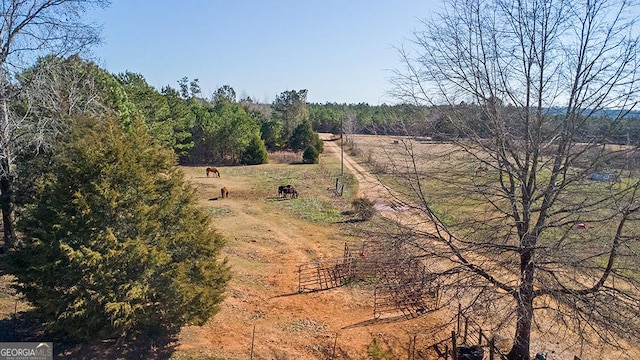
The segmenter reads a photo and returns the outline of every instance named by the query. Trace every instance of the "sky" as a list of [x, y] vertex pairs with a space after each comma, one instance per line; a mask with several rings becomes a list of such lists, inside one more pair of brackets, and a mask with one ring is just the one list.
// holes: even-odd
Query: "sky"
[[106, 9], [93, 9], [87, 19], [102, 26], [103, 43], [92, 50], [95, 62], [112, 73], [133, 72], [142, 75], [150, 85], [160, 90], [164, 86], [178, 87], [178, 81], [184, 77], [199, 80], [203, 98], [210, 98], [214, 91], [225, 84], [233, 87], [239, 98], [248, 96], [260, 102], [270, 103], [283, 91], [308, 89], [307, 101], [314, 103], [366, 103], [370, 105], [393, 104], [397, 101], [389, 96], [391, 70], [402, 67], [396, 48], [407, 43], [413, 31], [421, 28], [421, 21], [432, 15], [440, 6], [439, 0], [243, 0], [113, 0]]

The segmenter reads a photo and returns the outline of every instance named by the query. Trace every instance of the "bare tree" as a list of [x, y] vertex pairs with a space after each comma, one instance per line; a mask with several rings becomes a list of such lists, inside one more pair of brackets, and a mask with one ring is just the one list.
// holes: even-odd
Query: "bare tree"
[[423, 159], [409, 141], [402, 147], [411, 160], [403, 162], [406, 183], [427, 225], [414, 227], [411, 245], [425, 257], [438, 259], [436, 271], [466, 306], [482, 312], [496, 328], [508, 328], [514, 335], [508, 359], [530, 359], [532, 330], [543, 336], [556, 336], [545, 323], [560, 324], [582, 342], [592, 341], [622, 347], [624, 338], [640, 339], [640, 323], [637, 316], [640, 300], [638, 259], [640, 254], [638, 146], [619, 144], [613, 135], [620, 133], [637, 102], [639, 93], [637, 8], [626, 0], [447, 0], [442, 14], [423, 22], [423, 30], [414, 33], [413, 41], [399, 51], [406, 67], [395, 72], [393, 93], [406, 102], [431, 106], [440, 123], [433, 131], [453, 140]]
[[358, 122], [355, 111], [351, 108], [345, 107], [343, 116], [342, 121], [342, 132], [345, 138], [347, 145], [351, 147], [354, 145], [354, 141], [353, 136], [357, 133], [358, 129]]
[[88, 7], [98, 6], [102, 7], [108, 5], [108, 0], [3, 0], [0, 4], [0, 11], [2, 15], [2, 23], [0, 27], [0, 206], [2, 210], [5, 247], [11, 247], [16, 239], [13, 227], [12, 166], [19, 148], [30, 146], [38, 147], [42, 139], [42, 130], [48, 127], [50, 119], [40, 119], [17, 113], [12, 107], [12, 101], [18, 98], [24, 90], [24, 83], [18, 83], [16, 76], [39, 57], [46, 55], [60, 56], [77, 53], [99, 42], [98, 27], [93, 24], [83, 22], [83, 14]]

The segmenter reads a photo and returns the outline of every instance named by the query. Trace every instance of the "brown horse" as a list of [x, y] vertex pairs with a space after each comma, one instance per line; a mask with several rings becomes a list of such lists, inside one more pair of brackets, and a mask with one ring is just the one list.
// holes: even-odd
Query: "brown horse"
[[208, 174], [213, 173], [215, 176], [220, 177], [220, 173], [218, 169], [215, 167], [207, 167], [206, 170], [206, 174], [208, 178], [209, 176], [210, 175]]
[[229, 192], [227, 188], [226, 187], [222, 187], [224, 188], [221, 188], [221, 198], [228, 198], [229, 194]]

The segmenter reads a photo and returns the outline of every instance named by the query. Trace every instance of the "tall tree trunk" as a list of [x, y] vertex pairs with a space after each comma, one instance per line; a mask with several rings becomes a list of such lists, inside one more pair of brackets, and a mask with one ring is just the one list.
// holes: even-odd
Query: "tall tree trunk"
[[530, 360], [530, 340], [533, 312], [532, 297], [530, 296], [521, 295], [521, 298], [517, 300], [518, 304], [517, 313], [517, 322], [515, 336], [513, 346], [507, 356], [508, 360]]
[[12, 178], [9, 166], [8, 159], [0, 159], [0, 168], [2, 169], [0, 179], [0, 207], [2, 211], [4, 242], [5, 249], [9, 249], [14, 246], [16, 238], [13, 221], [13, 195]]
[[521, 263], [520, 269], [521, 279], [521, 284], [518, 291], [515, 295], [517, 306], [517, 320], [513, 347], [507, 355], [508, 360], [530, 360], [530, 347], [531, 329], [533, 317], [533, 300], [534, 266], [533, 261], [534, 251], [532, 246], [535, 242], [530, 238], [526, 238], [524, 242], [528, 245], [523, 252], [520, 259]]

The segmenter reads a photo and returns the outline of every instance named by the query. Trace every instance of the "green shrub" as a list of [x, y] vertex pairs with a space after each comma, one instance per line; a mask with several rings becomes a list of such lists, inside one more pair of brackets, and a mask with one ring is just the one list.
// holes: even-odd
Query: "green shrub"
[[376, 339], [374, 338], [372, 342], [367, 349], [367, 353], [368, 357], [372, 360], [390, 360], [394, 358], [393, 353], [391, 349], [387, 349], [385, 350], [378, 344]]
[[264, 164], [268, 162], [268, 154], [267, 149], [264, 142], [259, 135], [255, 134], [250, 140], [250, 141], [241, 157], [241, 163], [247, 165], [251, 165]]
[[318, 163], [319, 159], [319, 153], [317, 149], [313, 146], [309, 145], [305, 150], [303, 154], [303, 162], [307, 164], [313, 164]]

